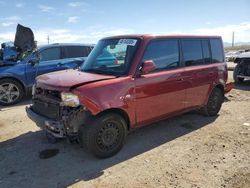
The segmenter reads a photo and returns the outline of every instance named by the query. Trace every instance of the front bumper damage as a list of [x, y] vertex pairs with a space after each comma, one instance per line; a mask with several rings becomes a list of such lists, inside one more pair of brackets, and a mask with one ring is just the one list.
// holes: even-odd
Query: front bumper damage
[[61, 138], [66, 137], [66, 133], [65, 128], [63, 121], [55, 121], [38, 114], [39, 113], [34, 112], [31, 107], [26, 107], [26, 112], [28, 116], [31, 120], [35, 122], [38, 127], [49, 132], [50, 133], [54, 136], [58, 138]]
[[[49, 91], [44, 92], [44, 90], [42, 94], [34, 95], [32, 105], [26, 107], [26, 111], [27, 115], [31, 120], [35, 122], [38, 127], [50, 133], [55, 137], [59, 138], [68, 137], [74, 137], [78, 136], [79, 128], [84, 125], [87, 121], [87, 119], [91, 117], [91, 113], [87, 109], [82, 106], [74, 107], [70, 107], [64, 106], [59, 98], [54, 96], [59, 96], [54, 92]], [[47, 95], [43, 95], [43, 94], [47, 92]], [[53, 97], [49, 96], [53, 94]]]

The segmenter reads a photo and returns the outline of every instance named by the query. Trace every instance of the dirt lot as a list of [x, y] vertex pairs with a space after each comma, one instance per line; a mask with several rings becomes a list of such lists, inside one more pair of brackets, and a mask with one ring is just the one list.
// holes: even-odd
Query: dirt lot
[[[237, 87], [227, 97], [228, 101], [224, 103], [219, 115], [215, 117], [205, 117], [196, 113], [189, 113], [181, 116], [157, 123], [153, 126], [145, 127], [130, 134], [126, 144], [122, 151], [114, 157], [103, 160], [96, 159], [87, 153], [76, 144], [70, 144], [66, 141], [62, 141], [56, 144], [47, 143], [44, 132], [40, 131], [26, 116], [24, 109], [29, 100], [18, 106], [7, 108], [1, 108], [0, 114], [0, 187], [64, 187], [68, 186], [77, 187], [210, 187], [219, 187], [250, 188], [250, 126], [246, 123], [250, 123], [250, 81]], [[40, 152], [48, 149], [53, 149], [55, 156], [44, 160]]]

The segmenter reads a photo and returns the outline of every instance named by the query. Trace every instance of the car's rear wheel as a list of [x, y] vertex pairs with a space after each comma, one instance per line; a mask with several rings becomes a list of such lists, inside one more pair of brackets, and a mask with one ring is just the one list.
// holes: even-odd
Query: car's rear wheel
[[121, 150], [125, 142], [127, 134], [127, 127], [126, 123], [122, 117], [120, 115], [112, 113], [110, 113], [98, 117], [96, 118], [89, 124], [82, 126], [80, 132], [80, 140], [82, 143], [83, 147], [87, 148], [91, 153], [97, 157], [101, 158], [105, 158], [110, 157], [114, 155]]
[[242, 83], [244, 80], [244, 78], [241, 78], [237, 76], [240, 75], [241, 71], [241, 65], [238, 63], [235, 67], [233, 74], [234, 81], [237, 83]]
[[18, 81], [11, 79], [1, 79], [0, 82], [0, 105], [6, 106], [15, 104], [19, 102], [23, 97], [24, 93], [24, 90], [22, 86]]
[[203, 109], [204, 114], [208, 116], [216, 116], [220, 110], [224, 99], [224, 96], [222, 92], [219, 88], [214, 88], [209, 97], [207, 104]]

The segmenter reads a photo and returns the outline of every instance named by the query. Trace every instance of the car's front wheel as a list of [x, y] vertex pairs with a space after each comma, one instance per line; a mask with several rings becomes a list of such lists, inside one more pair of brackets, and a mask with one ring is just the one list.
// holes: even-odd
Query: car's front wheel
[[15, 80], [11, 79], [1, 79], [0, 82], [0, 105], [6, 106], [15, 104], [17, 103], [23, 98], [24, 92], [23, 88], [21, 84]]
[[91, 122], [81, 127], [80, 134], [80, 140], [82, 143], [83, 147], [87, 148], [89, 151], [97, 157], [101, 158], [105, 158], [110, 157], [114, 155], [121, 150], [125, 142], [127, 134], [127, 127], [126, 123], [123, 118], [119, 115], [114, 113], [110, 113], [108, 114], [102, 115], [96, 118]]

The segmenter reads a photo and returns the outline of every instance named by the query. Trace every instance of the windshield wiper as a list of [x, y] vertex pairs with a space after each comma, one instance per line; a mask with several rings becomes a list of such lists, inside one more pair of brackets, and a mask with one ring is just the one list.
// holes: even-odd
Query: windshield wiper
[[117, 73], [113, 71], [108, 70], [110, 71], [105, 71], [101, 69], [87, 69], [82, 71], [87, 72], [88, 72], [100, 74], [113, 75], [115, 75]]

